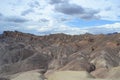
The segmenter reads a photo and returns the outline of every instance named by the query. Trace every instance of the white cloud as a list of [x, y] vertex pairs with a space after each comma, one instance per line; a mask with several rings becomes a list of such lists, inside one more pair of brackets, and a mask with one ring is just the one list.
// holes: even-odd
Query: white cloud
[[120, 23], [115, 23], [113, 24], [107, 24], [100, 26], [98, 26], [98, 28], [102, 28], [113, 29], [120, 29]]
[[104, 34], [116, 32], [120, 32], [120, 23], [107, 24], [98, 26], [85, 27], [84, 29], [84, 27], [82, 28], [76, 27], [78, 26], [74, 27], [73, 27], [65, 25], [59, 24], [55, 26], [52, 25], [54, 25], [52, 21], [47, 25], [42, 26], [40, 25], [35, 25], [37, 24], [33, 25], [28, 25], [24, 26], [22, 25], [18, 25], [18, 27], [13, 26], [11, 25], [12, 26], [2, 28], [1, 30], [16, 30], [25, 32], [29, 32], [39, 35], [51, 34], [58, 33], [62, 33], [74, 35], [76, 34], [80, 35], [78, 34], [83, 34], [87, 32], [88, 33], [99, 34], [104, 33]]
[[[26, 27], [26, 30], [34, 30], [32, 29], [36, 30], [37, 34], [38, 32], [41, 33], [37, 35], [40, 35], [42, 32], [42, 35], [49, 34], [59, 33], [63, 33], [72, 35], [79, 34], [83, 34], [87, 32], [88, 32], [88, 30], [82, 29], [75, 27], [70, 27], [65, 25], [62, 25], [54, 27], [48, 26], [42, 26], [44, 27], [36, 26], [30, 26]], [[46, 34], [46, 32], [47, 32], [47, 33]]]
[[104, 34], [116, 32], [120, 32], [120, 23], [115, 23], [111, 24], [107, 24], [98, 26], [94, 26], [89, 28], [89, 27], [83, 29], [89, 30], [88, 31], [89, 33], [98, 34], [104, 33]]
[[[120, 23], [116, 22], [113, 24], [108, 24], [96, 26], [87, 27], [86, 25], [85, 29], [83, 25], [83, 28], [81, 28], [79, 26], [73, 27], [66, 24], [62, 21], [60, 21], [60, 19], [67, 20], [68, 22], [72, 19], [79, 18], [81, 18], [87, 15], [89, 17], [94, 14], [92, 12], [91, 15], [85, 14], [82, 14], [82, 16], [71, 15], [63, 14], [59, 12], [54, 11], [55, 6], [57, 6], [57, 2], [54, 4], [50, 4], [49, 1], [51, 0], [14, 0], [8, 1], [10, 0], [4, 0], [3, 3], [0, 4], [0, 13], [1, 13], [6, 16], [13, 16], [13, 15], [17, 16], [21, 16], [26, 19], [31, 21], [29, 22], [28, 22], [20, 24], [5, 22], [0, 22], [0, 26], [0, 30], [3, 30], [2, 27], [1, 26], [4, 26], [8, 28], [3, 29], [6, 30], [12, 30], [9, 28], [15, 29], [12, 27], [16, 27], [14, 28], [21, 31], [33, 31], [37, 33], [47, 34], [52, 33], [58, 33], [75, 34], [80, 34], [88, 32], [93, 33], [105, 33], [116, 32], [120, 32]], [[79, 8], [80, 6], [84, 9], [85, 8], [88, 12], [90, 14], [89, 12], [90, 12], [89, 10], [97, 11], [99, 12], [93, 15], [96, 16], [100, 16], [100, 19], [104, 20], [113, 21], [120, 21], [120, 9], [119, 0], [82, 0], [67, 0], [71, 2], [68, 4], [74, 4], [79, 6], [78, 9], [81, 9]], [[65, 6], [61, 6], [63, 7], [62, 10], [66, 6], [68, 10], [71, 11], [70, 8], [71, 7], [76, 6], [65, 5]], [[20, 14], [26, 10], [29, 10], [24, 16]], [[43, 22], [39, 20], [43, 20], [41, 19], [48, 20], [47, 22]], [[68, 3], [67, 2], [66, 0], [62, 0], [62, 2]], [[36, 7], [31, 7], [31, 6], [35, 6]], [[20, 3], [17, 1], [21, 1]], [[76, 9], [78, 8], [74, 8], [72, 9]], [[37, 1], [37, 2], [36, 4], [36, 2], [33, 1]], [[58, 0], [56, 1], [60, 2]], [[1, 17], [0, 17], [1, 19], [3, 18]], [[64, 10], [63, 12], [65, 13]], [[56, 0], [52, 0], [54, 1]], [[37, 6], [35, 5], [37, 4]], [[72, 25], [74, 26], [74, 24]], [[9, 3], [11, 4], [8, 4]], [[35, 4], [32, 4], [33, 3]], [[33, 5], [30, 5], [31, 4]], [[28, 13], [30, 14], [27, 14]]]
[[120, 23], [116, 23], [112, 24], [107, 24], [98, 26], [88, 27], [84, 28], [72, 27], [65, 25], [55, 26], [51, 27], [53, 26], [42, 26], [44, 27], [36, 26], [31, 26], [27, 27], [28, 31], [30, 28], [31, 30], [35, 29], [37, 32], [42, 33], [42, 35], [46, 34], [61, 33], [69, 34], [73, 35], [77, 34], [80, 35], [78, 34], [83, 34], [87, 32], [88, 33], [99, 34], [104, 33], [104, 34], [116, 32], [120, 32]]
[[28, 30], [31, 30], [39, 28], [39, 26], [26, 26], [27, 31]]
[[64, 33], [73, 35], [78, 34], [83, 34], [89, 31], [87, 30], [76, 27], [72, 27], [64, 25], [59, 26], [61, 27], [57, 27], [59, 28], [55, 30], [55, 32], [60, 33]]

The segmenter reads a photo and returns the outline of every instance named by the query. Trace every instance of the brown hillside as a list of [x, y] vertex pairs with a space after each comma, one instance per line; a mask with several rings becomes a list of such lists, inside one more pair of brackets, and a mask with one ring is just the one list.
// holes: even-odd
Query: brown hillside
[[47, 71], [54, 71], [59, 70], [66, 71], [64, 70], [82, 71], [86, 71], [90, 73], [96, 77], [103, 78], [105, 78], [105, 76], [103, 76], [103, 72], [104, 70], [106, 75], [110, 75], [110, 78], [114, 76], [113, 75], [107, 73], [113, 71], [110, 69], [114, 69], [114, 67], [119, 67], [120, 65], [120, 34], [102, 35], [94, 35], [90, 34], [78, 35], [55, 34], [48, 35], [44, 36], [36, 36], [31, 34], [19, 32], [17, 31], [5, 31], [4, 33], [0, 35], [0, 75], [1, 77], [17, 73], [31, 70], [40, 69], [41, 69], [41, 73], [45, 73]]

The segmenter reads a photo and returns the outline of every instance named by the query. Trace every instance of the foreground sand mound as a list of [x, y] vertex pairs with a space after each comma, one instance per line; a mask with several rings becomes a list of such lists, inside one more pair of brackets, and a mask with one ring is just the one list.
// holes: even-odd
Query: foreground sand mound
[[[53, 73], [49, 75], [48, 74], [47, 80], [120, 80], [120, 79], [110, 79], [112, 78], [106, 79], [96, 79], [91, 75], [87, 72], [85, 71], [58, 71]], [[104, 73], [103, 72], [103, 74], [104, 74]]]
[[44, 80], [43, 74], [42, 76], [39, 72], [39, 70], [32, 70], [34, 71], [29, 71], [21, 73], [16, 74], [11, 76], [11, 80]]
[[54, 72], [54, 73], [48, 76], [48, 80], [81, 80], [87, 78], [95, 78], [88, 73], [89, 72], [83, 71], [57, 71], [59, 72]]
[[[91, 75], [87, 72], [85, 71], [57, 71], [48, 75], [47, 78], [47, 79], [41, 74], [40, 75], [40, 70], [31, 70], [33, 71], [29, 71], [15, 74], [11, 76], [10, 76], [8, 80], [116, 80], [120, 80], [120, 79], [115, 79], [111, 78], [105, 79], [96, 79]], [[4, 80], [5, 79], [0, 79], [0, 80]]]

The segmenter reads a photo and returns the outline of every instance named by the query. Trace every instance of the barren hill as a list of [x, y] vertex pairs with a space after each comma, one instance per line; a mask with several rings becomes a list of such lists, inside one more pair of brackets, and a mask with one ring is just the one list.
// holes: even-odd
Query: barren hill
[[[119, 78], [118, 73], [120, 76], [120, 74], [116, 69], [120, 70], [119, 69], [120, 63], [120, 35], [119, 33], [115, 34], [110, 34], [106, 35], [102, 34], [98, 35], [88, 34], [89, 33], [82, 35], [74, 35], [58, 34], [54, 34], [43, 36], [36, 36], [31, 34], [19, 32], [17, 31], [4, 31], [0, 36], [0, 76], [3, 77], [7, 77], [14, 74], [27, 71], [33, 70], [40, 69], [40, 73], [47, 75], [54, 72], [55, 71], [69, 71], [67, 70], [74, 71], [86, 71], [96, 78], [116, 78], [113, 76], [117, 76], [117, 78]], [[114, 72], [114, 74], [111, 73]]]

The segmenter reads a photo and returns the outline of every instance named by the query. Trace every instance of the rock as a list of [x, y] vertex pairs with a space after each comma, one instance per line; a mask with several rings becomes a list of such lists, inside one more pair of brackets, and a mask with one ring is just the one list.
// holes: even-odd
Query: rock
[[95, 68], [96, 70], [95, 65], [92, 64], [85, 61], [83, 62], [79, 60], [74, 60], [70, 62], [63, 67], [58, 70], [60, 70], [65, 71], [63, 70], [67, 70], [80, 71], [86, 71], [90, 73], [91, 72], [95, 70]]
[[115, 67], [109, 70], [109, 71], [107, 75], [105, 78], [114, 79], [120, 79], [120, 65], [119, 67]]
[[[100, 68], [98, 69], [94, 70], [96, 71], [91, 72], [91, 76], [92, 75], [96, 78], [103, 78], [101, 79], [106, 78], [107, 74], [108, 74], [109, 70], [105, 68]], [[102, 73], [103, 73], [103, 74], [102, 75]]]
[[5, 78], [0, 78], [0, 80], [9, 80], [11, 79]]

